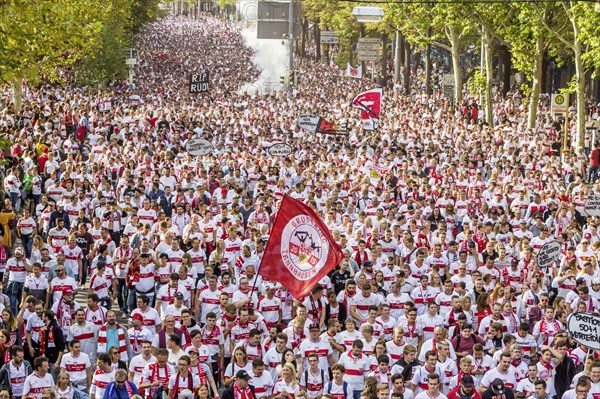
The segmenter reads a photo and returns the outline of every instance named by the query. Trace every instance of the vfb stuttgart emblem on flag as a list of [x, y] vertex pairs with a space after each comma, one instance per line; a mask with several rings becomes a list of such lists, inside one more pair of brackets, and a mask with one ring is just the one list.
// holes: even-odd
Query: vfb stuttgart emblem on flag
[[299, 280], [309, 280], [319, 272], [323, 267], [327, 260], [329, 252], [329, 243], [319, 227], [313, 223], [313, 219], [307, 215], [297, 215], [288, 221], [283, 230], [281, 238], [281, 258], [286, 268]]

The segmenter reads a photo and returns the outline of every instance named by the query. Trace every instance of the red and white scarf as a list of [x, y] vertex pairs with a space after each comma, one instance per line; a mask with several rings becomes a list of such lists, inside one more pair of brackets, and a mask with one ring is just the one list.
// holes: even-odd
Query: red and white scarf
[[[177, 376], [175, 380], [175, 384], [173, 390], [172, 399], [177, 399], [180, 392], [179, 384], [180, 374], [181, 373], [177, 373]], [[192, 373], [188, 371], [187, 381], [188, 385], [187, 389], [188, 389], [193, 392], [193, 375]]]
[[541, 333], [544, 340], [544, 345], [549, 345], [550, 337], [553, 337], [560, 329], [560, 325], [557, 320], [552, 320], [552, 324], [553, 328], [551, 329], [548, 328], [549, 324], [546, 320], [545, 316], [541, 321], [540, 324], [540, 333]]
[[[119, 351], [121, 355], [121, 360], [128, 361], [128, 356], [126, 346], [125, 334], [123, 329], [120, 324], [116, 323], [116, 328], [118, 329]], [[105, 323], [100, 329], [98, 335], [98, 353], [107, 353], [107, 326]]]
[[248, 387], [241, 389], [235, 382], [234, 385], [233, 389], [234, 393], [234, 399], [252, 399], [253, 397], [251, 389]]

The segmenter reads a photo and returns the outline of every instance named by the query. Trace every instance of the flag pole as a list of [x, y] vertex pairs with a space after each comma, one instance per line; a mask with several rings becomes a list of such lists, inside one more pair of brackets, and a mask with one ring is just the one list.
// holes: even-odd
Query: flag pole
[[[263, 262], [264, 262], [264, 253], [263, 254], [263, 258], [262, 256], [261, 261], [256, 271], [256, 277], [251, 289], [250, 294], [250, 301], [252, 301], [252, 296], [256, 287], [256, 284], [258, 280], [258, 276], [260, 276], [259, 272]], [[284, 194], [280, 207], [277, 211], [277, 215], [273, 223], [273, 225], [275, 225], [280, 216], [280, 212], [279, 212], [284, 199], [287, 197], [287, 194]], [[263, 251], [267, 249], [272, 237], [272, 234], [269, 234], [269, 237]]]

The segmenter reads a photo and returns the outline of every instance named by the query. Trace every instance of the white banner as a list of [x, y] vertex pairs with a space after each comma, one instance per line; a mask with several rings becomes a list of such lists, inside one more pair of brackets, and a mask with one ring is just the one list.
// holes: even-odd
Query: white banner
[[546, 243], [541, 249], [538, 254], [537, 262], [540, 268], [544, 268], [552, 265], [560, 260], [561, 252], [561, 246], [560, 242], [556, 241], [551, 241], [553, 242]]
[[360, 65], [356, 68], [353, 68], [350, 63], [347, 63], [346, 76], [359, 79], [362, 78], [362, 65]]
[[292, 153], [293, 149], [292, 148], [289, 144], [283, 143], [276, 143], [271, 146], [267, 149], [267, 153], [271, 156], [278, 156], [283, 157], [288, 156]]
[[596, 194], [590, 194], [587, 198], [585, 204], [584, 209], [588, 217], [589, 216], [600, 216], [600, 195]]
[[567, 329], [572, 339], [577, 343], [593, 350], [600, 350], [600, 316], [584, 313], [574, 313], [567, 319]]
[[305, 115], [299, 115], [298, 118], [298, 123], [300, 127], [301, 128], [307, 131], [314, 132], [316, 131], [319, 124], [320, 117], [319, 116], [311, 115], [303, 114]]
[[214, 149], [213, 145], [209, 141], [205, 139], [199, 138], [195, 138], [189, 140], [186, 144], [186, 149], [189, 154], [193, 156], [202, 156], [211, 153]]

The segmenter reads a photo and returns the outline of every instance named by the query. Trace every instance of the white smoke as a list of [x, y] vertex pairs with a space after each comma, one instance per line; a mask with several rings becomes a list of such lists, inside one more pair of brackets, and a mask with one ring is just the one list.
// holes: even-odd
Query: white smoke
[[261, 72], [260, 76], [256, 82], [249, 82], [240, 88], [240, 92], [247, 92], [252, 95], [260, 95], [282, 90], [279, 78], [287, 73], [288, 57], [289, 53], [287, 40], [282, 43], [281, 39], [277, 40], [273, 39], [257, 39], [256, 25], [258, 2], [257, 0], [238, 0], [237, 7], [246, 28], [242, 32], [242, 36], [247, 46], [255, 50], [255, 55], [253, 61]]

